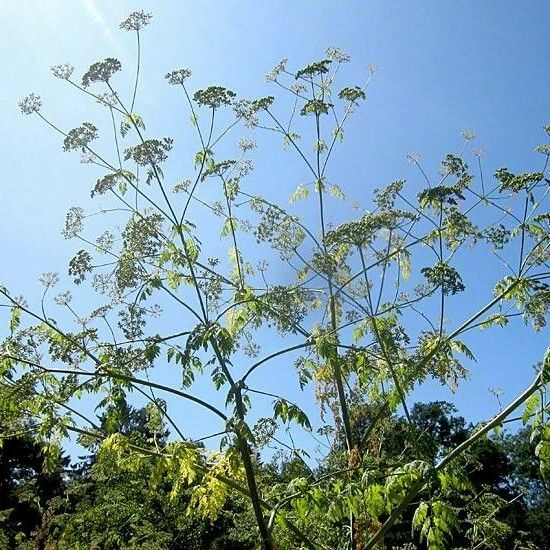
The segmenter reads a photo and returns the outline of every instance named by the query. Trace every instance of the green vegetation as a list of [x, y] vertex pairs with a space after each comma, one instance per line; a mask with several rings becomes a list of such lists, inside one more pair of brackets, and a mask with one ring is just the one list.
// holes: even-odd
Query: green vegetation
[[[191, 70], [178, 69], [165, 76], [187, 108], [197, 145], [193, 152], [179, 148], [178, 137], [150, 137], [146, 113], [138, 113], [142, 35], [152, 16], [135, 11], [120, 26], [136, 36], [138, 66], [130, 92], [116, 86], [123, 63], [111, 57], [93, 64], [78, 80], [71, 65], [54, 66], [53, 75], [96, 104], [105, 124], [85, 122], [70, 130], [58, 125], [35, 93], [20, 101], [21, 110], [61, 135], [63, 151], [79, 153], [93, 173], [90, 208], [74, 207], [67, 214], [63, 237], [79, 242], [67, 271], [75, 287], [50, 297], [61, 280], [57, 273], [44, 274], [42, 300], [35, 305], [0, 285], [6, 331], [0, 342], [0, 424], [3, 428], [2, 545], [26, 548], [204, 548], [320, 549], [425, 548], [541, 548], [548, 539], [548, 480], [550, 453], [547, 388], [550, 377], [550, 353], [542, 354], [524, 391], [487, 421], [469, 427], [448, 403], [411, 406], [411, 393], [424, 383], [435, 381], [456, 390], [467, 375], [481, 347], [494, 347], [502, 330], [513, 340], [518, 322], [534, 329], [532, 341], [548, 345], [544, 330], [550, 306], [549, 146], [539, 146], [537, 171], [514, 173], [503, 167], [484, 179], [480, 153], [472, 171], [464, 159], [474, 136], [465, 131], [462, 153], [444, 155], [437, 178], [431, 179], [416, 156], [411, 156], [423, 185], [399, 180], [375, 190], [371, 209], [346, 209], [346, 189], [338, 185], [336, 154], [365, 99], [374, 69], [357, 86], [341, 84], [349, 56], [335, 47], [327, 49], [324, 58], [296, 70], [284, 59], [267, 75], [278, 94], [248, 100], [219, 85], [191, 91]], [[280, 182], [276, 191], [250, 182], [255, 142], [247, 136], [252, 132], [287, 149], [304, 179], [298, 187]], [[89, 455], [69, 471], [61, 449], [71, 435]], [[218, 429], [191, 438], [187, 433], [208, 416]], [[513, 435], [500, 431], [505, 422], [523, 421], [523, 429]], [[292, 383], [308, 398], [291, 400]], [[279, 166], [261, 166], [271, 180]], [[292, 204], [275, 197], [287, 189]]]
[[[255, 549], [254, 519], [249, 502], [237, 494], [230, 497], [216, 515], [206, 520], [190, 505], [191, 491], [185, 491], [175, 500], [169, 497], [173, 485], [169, 482], [151, 483], [155, 476], [155, 462], [150, 460], [135, 463], [124, 461], [92, 444], [85, 458], [68, 470], [66, 460], [61, 461], [50, 475], [43, 472], [43, 456], [30, 431], [6, 439], [0, 458], [0, 487], [5, 498], [2, 502], [2, 547], [64, 549], [110, 548]], [[540, 462], [535, 459], [530, 429], [524, 429], [515, 434], [501, 434], [483, 440], [472, 447], [464, 461], [462, 477], [441, 476], [447, 501], [429, 499], [433, 486], [427, 488], [416, 511], [411, 507], [386, 538], [385, 543], [390, 548], [423, 548], [421, 531], [448, 524], [454, 528], [450, 544], [455, 548], [503, 548], [532, 549], [543, 548], [550, 537], [550, 491], [540, 472]], [[435, 464], [439, 456], [468, 439], [475, 430], [448, 403], [435, 402], [413, 406], [410, 415], [412, 426], [405, 418], [394, 416], [387, 419], [385, 437], [379, 441], [368, 440], [371, 455], [375, 444], [377, 460], [367, 474], [373, 482], [384, 481], [387, 465], [399, 462], [412, 428], [419, 443], [419, 454], [413, 458]], [[313, 490], [337, 469], [346, 469], [346, 453], [343, 441], [328, 454], [326, 461], [313, 471], [297, 457], [255, 463], [257, 474], [264, 484], [279, 490], [291, 484], [298, 493], [294, 506], [306, 509], [313, 530], [333, 533], [325, 546], [339, 548], [346, 525], [340, 508], [347, 500], [342, 485], [335, 482], [331, 489], [332, 503], [322, 502], [322, 492]], [[122, 433], [138, 445], [154, 448], [147, 441], [166, 442], [167, 432], [162, 425], [151, 431], [150, 409], [134, 410], [122, 402], [117, 409], [118, 421], [115, 433]], [[353, 430], [359, 439], [373, 421], [365, 408], [359, 413]], [[384, 509], [384, 503], [375, 488], [370, 496], [371, 505]], [[281, 539], [281, 547], [293, 547], [292, 540]], [[105, 415], [101, 424], [105, 430], [110, 419]]]

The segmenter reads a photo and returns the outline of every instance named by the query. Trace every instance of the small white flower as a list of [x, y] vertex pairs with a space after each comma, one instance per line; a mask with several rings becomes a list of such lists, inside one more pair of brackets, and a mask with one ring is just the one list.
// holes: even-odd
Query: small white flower
[[111, 107], [115, 106], [118, 103], [117, 94], [112, 92], [105, 92], [103, 93], [97, 94], [97, 102], [104, 106]]
[[305, 85], [303, 83], [297, 82], [299, 83], [293, 83], [290, 87], [290, 89], [293, 93], [298, 94], [299, 94], [305, 91], [306, 89]]

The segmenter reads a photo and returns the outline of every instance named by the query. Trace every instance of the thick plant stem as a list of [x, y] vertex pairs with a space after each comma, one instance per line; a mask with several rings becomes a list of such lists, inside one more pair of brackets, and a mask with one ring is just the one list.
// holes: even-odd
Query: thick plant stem
[[[343, 379], [338, 351], [336, 347], [336, 357], [329, 360], [330, 365], [337, 390], [340, 412], [345, 433], [348, 463], [351, 463], [354, 451], [354, 444], [348, 405], [343, 384]], [[323, 171], [321, 170], [320, 153], [319, 147], [317, 147], [316, 160], [316, 169], [319, 205], [319, 210], [321, 226], [323, 251], [326, 256], [327, 250], [325, 239], [326, 232], [323, 197]], [[330, 319], [331, 329], [336, 336], [337, 334], [338, 326], [336, 304], [336, 299], [333, 290], [332, 277], [329, 276], [328, 281]], [[355, 521], [354, 514], [350, 511], [349, 519], [350, 535], [350, 544], [351, 548], [355, 548]], [[321, 135], [320, 118], [318, 113], [316, 113], [316, 127], [317, 143], [321, 143]]]
[[[272, 540], [262, 510], [261, 501], [257, 486], [250, 450], [248, 443], [242, 435], [238, 432], [237, 437], [238, 445], [246, 475], [248, 489], [260, 535], [261, 541], [262, 550], [273, 550]], [[242, 404], [242, 400], [239, 389], [237, 393], [239, 397], [236, 396], [236, 401]]]
[[212, 339], [211, 344], [219, 364], [223, 372], [231, 387], [231, 390], [234, 394], [236, 414], [239, 424], [235, 431], [237, 440], [237, 444], [245, 472], [249, 494], [258, 528], [260, 535], [262, 550], [273, 550], [272, 540], [262, 510], [261, 500], [258, 489], [250, 450], [247, 439], [242, 432], [242, 428], [245, 423], [245, 410], [240, 383], [235, 383], [227, 366], [227, 364], [216, 341]]
[[[332, 359], [330, 362], [337, 390], [340, 407], [346, 440], [346, 447], [349, 455], [351, 453], [354, 447], [353, 435], [352, 431], [350, 418], [343, 383], [343, 379], [341, 371], [339, 357], [336, 357], [336, 359]], [[335, 300], [331, 288], [330, 304], [331, 324], [332, 330], [337, 329]]]

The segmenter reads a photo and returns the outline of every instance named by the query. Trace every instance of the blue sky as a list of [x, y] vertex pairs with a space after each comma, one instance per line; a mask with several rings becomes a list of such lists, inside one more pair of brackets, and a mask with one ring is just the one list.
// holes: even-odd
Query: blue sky
[[[113, 55], [132, 67], [134, 52], [133, 38], [117, 28], [120, 21], [132, 10], [143, 9], [154, 12], [154, 24], [143, 31], [143, 85], [136, 109], [147, 118], [150, 133], [185, 137], [190, 132], [186, 117], [162, 78], [167, 71], [184, 66], [193, 68], [191, 88], [220, 83], [250, 98], [273, 92], [263, 75], [281, 58], [289, 58], [295, 68], [321, 57], [326, 46], [339, 46], [354, 58], [344, 77], [351, 82], [364, 79], [368, 63], [378, 66], [364, 110], [349, 129], [349, 142], [337, 157], [338, 179], [352, 199], [367, 205], [372, 191], [400, 177], [418, 181], [418, 175], [406, 160], [407, 153], [420, 152], [425, 168], [434, 176], [443, 154], [460, 148], [459, 132], [469, 128], [477, 133], [476, 147], [483, 148], [487, 174], [503, 164], [516, 171], [537, 169], [541, 159], [532, 149], [546, 138], [540, 127], [550, 121], [549, 105], [550, 13], [547, 2], [488, 1], [484, 2], [388, 1], [205, 1], [109, 2], [102, 0], [0, 0], [0, 51], [2, 55], [3, 85], [0, 89], [0, 140], [4, 169], [0, 207], [0, 280], [18, 292], [32, 297], [38, 276], [45, 271], [63, 271], [75, 245], [60, 238], [63, 217], [70, 205], [87, 203], [92, 177], [74, 156], [61, 152], [59, 139], [44, 127], [21, 115], [16, 103], [31, 90], [42, 95], [45, 111], [67, 129], [95, 116], [95, 107], [72, 93], [50, 75], [49, 66], [68, 61], [83, 71], [94, 61]], [[483, 352], [472, 378], [456, 399], [463, 414], [477, 420], [498, 408], [486, 389], [491, 385], [504, 389], [506, 401], [533, 376], [529, 366], [543, 354], [549, 331], [535, 337], [520, 327]], [[445, 391], [431, 387], [417, 395], [422, 399], [451, 397]], [[285, 167], [289, 195], [302, 176]], [[270, 156], [259, 152], [259, 166]], [[281, 182], [267, 179], [265, 184], [279, 187]]]

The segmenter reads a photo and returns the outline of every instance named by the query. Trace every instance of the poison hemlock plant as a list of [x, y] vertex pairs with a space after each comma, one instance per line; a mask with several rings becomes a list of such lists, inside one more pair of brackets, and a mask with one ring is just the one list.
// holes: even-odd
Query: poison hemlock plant
[[[111, 57], [93, 64], [79, 80], [69, 64], [53, 67], [52, 74], [92, 100], [108, 115], [108, 126], [86, 121], [71, 129], [59, 127], [34, 93], [20, 102], [22, 112], [48, 124], [61, 138], [63, 151], [77, 153], [98, 175], [90, 187], [91, 198], [99, 201], [107, 223], [97, 236], [85, 228], [91, 214], [79, 206], [68, 212], [62, 236], [79, 242], [68, 272], [75, 286], [91, 285], [99, 304], [84, 316], [68, 290], [49, 300], [60, 276], [46, 273], [42, 303], [35, 307], [3, 286], [0, 293], [11, 314], [0, 348], [2, 423], [15, 429], [23, 419], [36, 425], [48, 464], [55, 464], [64, 439], [71, 434], [130, 471], [151, 471], [151, 485], [170, 482], [169, 499], [189, 498], [193, 512], [214, 520], [232, 494], [244, 499], [254, 516], [261, 548], [380, 548], [404, 516], [410, 518], [411, 538], [431, 549], [448, 548], [466, 521], [472, 549], [495, 534], [488, 522], [504, 503], [487, 494], [474, 505], [456, 495], [468, 495], [471, 450], [521, 406], [532, 431], [544, 475], [550, 455], [546, 389], [550, 374], [550, 356], [542, 357], [533, 381], [518, 398], [464, 439], [434, 451], [411, 417], [409, 394], [420, 384], [432, 378], [456, 390], [476, 358], [468, 340], [471, 331], [508, 330], [512, 339], [514, 323], [525, 322], [542, 332], [550, 308], [548, 146], [539, 147], [543, 162], [538, 171], [522, 173], [499, 169], [491, 185], [483, 179], [481, 155], [476, 155], [477, 177], [460, 155], [445, 155], [437, 179], [429, 178], [415, 155], [410, 157], [425, 187], [401, 179], [375, 191], [373, 207], [342, 219], [347, 189], [339, 187], [334, 152], [345, 145], [345, 130], [367, 99], [372, 67], [366, 81], [353, 86], [338, 83], [350, 57], [337, 48], [327, 48], [324, 58], [297, 70], [282, 60], [267, 76], [277, 94], [248, 100], [219, 85], [195, 90], [189, 68], [168, 72], [166, 79], [189, 112], [198, 150], [185, 152], [194, 167], [184, 174], [176, 157], [179, 136], [149, 136], [147, 114], [137, 112], [140, 66], [129, 95], [116, 85], [123, 63]], [[276, 137], [303, 170], [303, 183], [289, 186], [290, 204], [271, 200], [269, 189], [250, 184], [255, 143], [252, 134]], [[188, 420], [177, 412], [182, 401], [217, 419], [220, 447], [212, 453], [196, 441], [185, 436]], [[291, 363], [286, 373], [319, 403], [319, 418], [309, 418], [298, 404], [257, 381]], [[117, 415], [131, 398], [148, 402], [150, 436], [142, 440], [116, 430]], [[287, 483], [271, 483], [260, 465], [267, 449], [276, 447], [303, 465]], [[479, 281], [460, 262], [465, 249], [483, 257], [485, 281], [492, 281], [482, 305], [468, 293], [479, 292]], [[397, 411], [405, 414], [403, 451], [390, 457], [382, 450]], [[136, 35], [138, 46], [152, 15], [135, 11], [120, 26]], [[314, 463], [295, 443], [321, 437], [329, 450]], [[283, 280], [268, 264], [281, 263], [292, 276]], [[164, 424], [171, 430], [170, 438], [154, 436]], [[110, 416], [101, 424], [90, 410]], [[474, 135], [463, 133], [465, 151]], [[200, 391], [210, 378], [211, 393]]]

